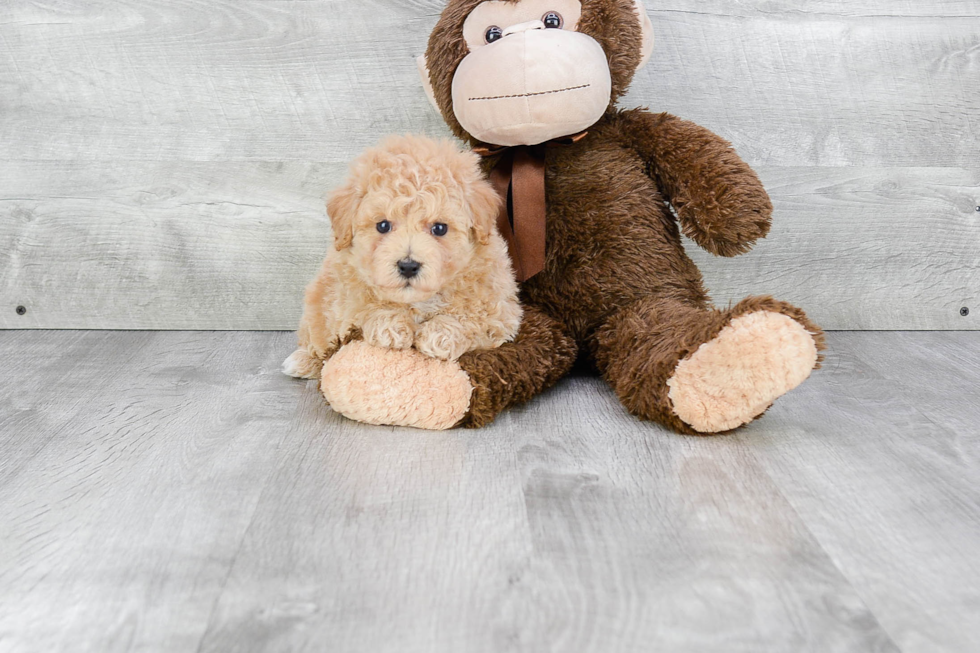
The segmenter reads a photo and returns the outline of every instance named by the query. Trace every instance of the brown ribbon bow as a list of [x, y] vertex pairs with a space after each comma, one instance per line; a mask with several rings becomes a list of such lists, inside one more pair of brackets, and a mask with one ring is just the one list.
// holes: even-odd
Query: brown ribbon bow
[[545, 265], [546, 239], [545, 151], [548, 146], [575, 144], [589, 133], [584, 131], [577, 134], [552, 140], [535, 146], [482, 146], [474, 148], [474, 152], [485, 158], [503, 154], [491, 172], [489, 179], [503, 201], [497, 220], [498, 230], [507, 243], [518, 281], [522, 282], [531, 278], [543, 270]]

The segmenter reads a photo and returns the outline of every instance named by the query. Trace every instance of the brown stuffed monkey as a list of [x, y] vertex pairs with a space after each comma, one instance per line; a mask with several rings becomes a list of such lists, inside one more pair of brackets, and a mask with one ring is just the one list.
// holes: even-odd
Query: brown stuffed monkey
[[486, 426], [506, 407], [529, 400], [565, 375], [579, 356], [592, 362], [631, 413], [686, 433], [718, 433], [737, 428], [760, 416], [775, 399], [802, 383], [819, 364], [824, 334], [796, 307], [769, 297], [751, 297], [724, 311], [711, 306], [698, 269], [685, 253], [680, 232], [713, 254], [731, 257], [745, 252], [769, 231], [772, 205], [757, 176], [724, 140], [704, 128], [669, 115], [615, 107], [653, 48], [652, 26], [639, 0], [450, 0], [433, 32], [420, 67], [431, 99], [455, 134], [484, 152], [486, 168], [509, 201], [499, 224], [508, 235], [516, 268], [521, 275], [525, 317], [517, 339], [497, 349], [471, 352], [455, 362], [429, 360], [405, 363], [405, 355], [351, 342], [325, 363], [320, 387], [335, 410], [360, 421], [433, 428]]

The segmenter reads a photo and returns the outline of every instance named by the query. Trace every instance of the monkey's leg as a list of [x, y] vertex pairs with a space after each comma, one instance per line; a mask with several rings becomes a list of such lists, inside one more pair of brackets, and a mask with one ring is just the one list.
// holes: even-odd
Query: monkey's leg
[[495, 349], [472, 351], [459, 358], [459, 365], [468, 375], [474, 388], [468, 412], [459, 425], [476, 429], [491, 423], [502, 410], [510, 406], [524, 403], [554, 384], [571, 369], [577, 356], [577, 346], [560, 323], [533, 306], [525, 306], [520, 330], [514, 341]]
[[537, 309], [525, 306], [523, 322], [515, 341], [494, 349], [466, 353], [457, 361], [445, 361], [427, 357], [414, 350], [395, 351], [377, 348], [358, 341], [347, 344], [324, 364], [320, 388], [334, 410], [350, 418], [369, 423], [442, 430], [455, 426], [480, 427], [490, 423], [506, 407], [526, 401], [556, 382], [571, 368], [577, 353], [575, 344], [559, 323]]
[[799, 309], [768, 297], [749, 297], [728, 310], [706, 309], [672, 299], [650, 297], [638, 301], [614, 314], [598, 331], [593, 344], [598, 367], [626, 407], [633, 414], [662, 423], [682, 433], [705, 434], [725, 432], [744, 425], [764, 413], [777, 398], [802, 383], [818, 365], [824, 344], [823, 332]]

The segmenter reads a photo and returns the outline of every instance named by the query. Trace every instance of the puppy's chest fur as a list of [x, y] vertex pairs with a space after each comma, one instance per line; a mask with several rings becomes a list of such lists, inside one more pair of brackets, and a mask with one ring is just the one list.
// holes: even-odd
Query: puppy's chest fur
[[449, 305], [449, 301], [440, 293], [425, 301], [412, 304], [407, 306], [406, 309], [416, 324], [420, 324], [445, 311]]

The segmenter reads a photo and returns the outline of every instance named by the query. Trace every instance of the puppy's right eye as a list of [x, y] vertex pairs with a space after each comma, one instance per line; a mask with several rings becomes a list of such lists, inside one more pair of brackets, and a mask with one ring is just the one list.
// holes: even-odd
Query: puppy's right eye
[[485, 40], [488, 45], [502, 38], [503, 36], [503, 31], [500, 27], [496, 26], [492, 26], [487, 29], [485, 36]]
[[390, 222], [386, 220], [377, 223], [376, 227], [378, 232], [384, 234], [390, 231], [392, 226]]

